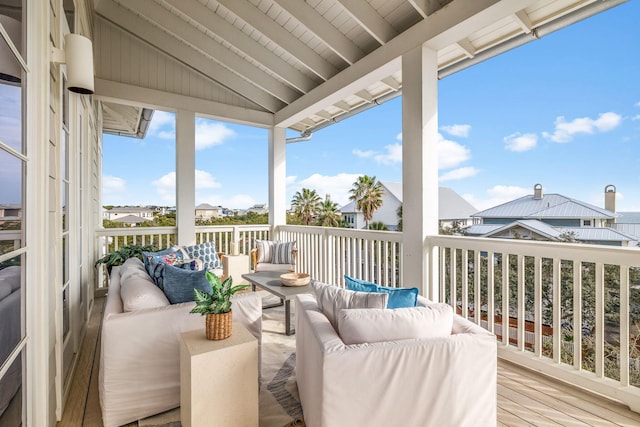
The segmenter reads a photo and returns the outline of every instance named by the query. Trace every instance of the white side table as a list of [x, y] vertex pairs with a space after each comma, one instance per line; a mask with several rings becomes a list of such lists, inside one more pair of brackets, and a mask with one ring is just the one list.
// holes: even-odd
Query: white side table
[[238, 254], [240, 255], [222, 255], [223, 270], [228, 274], [224, 276], [223, 275], [222, 280], [226, 279], [227, 275], [233, 277], [233, 285], [248, 284], [246, 280], [242, 278], [242, 275], [249, 273], [249, 255]]
[[231, 337], [221, 341], [206, 340], [204, 329], [181, 333], [180, 354], [180, 382], [181, 422], [183, 427], [204, 427], [214, 425], [237, 427], [257, 427], [259, 422], [258, 344], [257, 340], [242, 324], [234, 322]]

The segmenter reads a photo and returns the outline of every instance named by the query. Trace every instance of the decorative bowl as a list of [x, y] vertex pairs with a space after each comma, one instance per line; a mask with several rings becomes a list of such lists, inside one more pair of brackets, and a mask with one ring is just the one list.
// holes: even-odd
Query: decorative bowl
[[310, 275], [305, 273], [287, 273], [280, 275], [280, 280], [283, 286], [303, 286], [307, 285], [310, 281]]

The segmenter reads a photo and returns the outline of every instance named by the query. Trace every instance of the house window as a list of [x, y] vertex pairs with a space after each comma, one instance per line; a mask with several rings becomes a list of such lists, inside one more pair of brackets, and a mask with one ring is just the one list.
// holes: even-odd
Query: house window
[[592, 225], [592, 221], [590, 220], [583, 220], [583, 226], [586, 227], [591, 227]]

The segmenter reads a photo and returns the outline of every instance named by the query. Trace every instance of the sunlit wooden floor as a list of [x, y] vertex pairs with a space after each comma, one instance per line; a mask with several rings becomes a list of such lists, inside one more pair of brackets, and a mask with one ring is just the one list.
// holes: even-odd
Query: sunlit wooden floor
[[[625, 406], [566, 385], [550, 378], [535, 373], [505, 361], [498, 360], [498, 426], [640, 426], [640, 415], [631, 411]], [[98, 390], [99, 331], [104, 299], [97, 299], [82, 348], [70, 394], [62, 420], [56, 425], [60, 427], [102, 427]], [[138, 423], [131, 423], [125, 427], [136, 427]]]

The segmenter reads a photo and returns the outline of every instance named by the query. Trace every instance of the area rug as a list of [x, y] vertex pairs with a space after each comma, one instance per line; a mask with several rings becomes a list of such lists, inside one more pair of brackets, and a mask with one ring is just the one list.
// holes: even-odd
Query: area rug
[[[259, 405], [259, 427], [305, 427], [295, 377], [295, 335], [289, 336], [284, 335], [284, 310], [282, 306], [263, 310], [262, 361], [262, 377], [260, 382]], [[138, 421], [138, 427], [181, 427], [180, 418], [180, 408], [176, 409]], [[275, 301], [264, 292], [264, 303], [268, 304]]]

